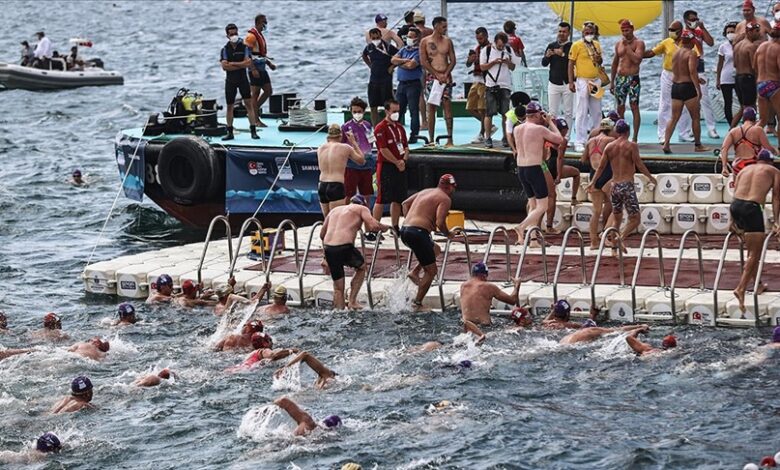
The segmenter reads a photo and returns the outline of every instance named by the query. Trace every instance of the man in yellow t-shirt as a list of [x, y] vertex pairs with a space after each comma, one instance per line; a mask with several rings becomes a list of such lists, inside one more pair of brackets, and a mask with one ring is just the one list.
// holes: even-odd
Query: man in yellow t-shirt
[[583, 39], [573, 43], [570, 49], [568, 57], [569, 61], [568, 68], [569, 90], [575, 93], [576, 110], [575, 117], [576, 132], [575, 139], [575, 152], [582, 152], [589, 133], [601, 121], [601, 99], [591, 96], [588, 83], [592, 82], [600, 86], [599, 71], [598, 67], [602, 64], [602, 52], [599, 42], [595, 40], [595, 24], [586, 22], [582, 29]]
[[[668, 26], [669, 37], [663, 40], [659, 43], [651, 50], [645, 50], [644, 58], [651, 58], [659, 55], [663, 55], [663, 66], [660, 78], [661, 87], [657, 122], [658, 120], [657, 135], [659, 143], [663, 143], [665, 138], [665, 133], [667, 125], [671, 117], [671, 90], [673, 82], [672, 63], [672, 58], [674, 54], [679, 48], [679, 36], [682, 31], [684, 25], [679, 21], [674, 21]], [[693, 141], [690, 115], [685, 109], [678, 123], [678, 133], [680, 141]]]

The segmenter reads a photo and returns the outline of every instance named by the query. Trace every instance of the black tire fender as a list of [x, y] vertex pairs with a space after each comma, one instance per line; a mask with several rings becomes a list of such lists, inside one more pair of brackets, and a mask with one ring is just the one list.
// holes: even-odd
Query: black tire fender
[[176, 202], [185, 205], [190, 205], [210, 199], [222, 184], [219, 176], [223, 173], [213, 149], [201, 138], [190, 136], [176, 138], [165, 144], [160, 153], [158, 161], [158, 177], [164, 192]]

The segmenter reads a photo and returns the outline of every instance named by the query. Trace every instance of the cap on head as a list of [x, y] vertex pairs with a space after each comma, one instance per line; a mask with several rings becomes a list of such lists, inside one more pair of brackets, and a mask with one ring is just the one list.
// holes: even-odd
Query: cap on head
[[170, 371], [168, 368], [164, 368], [158, 373], [158, 377], [159, 377], [166, 380], [170, 379], [170, 375], [171, 375]]
[[694, 39], [695, 35], [694, 35], [693, 31], [692, 31], [688, 29], [684, 29], [680, 35], [680, 38], [684, 40], [690, 40]]
[[225, 28], [226, 33], [231, 30], [238, 30], [237, 26], [233, 23], [229, 23]]
[[52, 312], [46, 314], [43, 320], [44, 327], [48, 329], [54, 329], [61, 328], [61, 320], [59, 316]]
[[755, 122], [757, 117], [757, 116], [755, 108], [751, 107], [746, 107], [743, 111], [743, 123], [744, 121], [748, 121]]
[[448, 186], [457, 187], [457, 185], [454, 176], [448, 173], [443, 175], [442, 175], [439, 180], [439, 186]]
[[755, 7], [752, 1], [753, 0], [744, 0], [743, 7], [743, 9], [755, 9]]
[[245, 325], [246, 328], [250, 328], [252, 332], [263, 332], [264, 328], [264, 325], [262, 321], [258, 319], [248, 321]]
[[197, 291], [197, 287], [195, 283], [191, 280], [190, 281], [189, 279], [184, 281], [181, 285], [182, 292], [187, 295], [195, 294]]
[[341, 470], [362, 470], [362, 466], [358, 464], [353, 462], [351, 462], [344, 464], [341, 468]]
[[108, 352], [110, 349], [110, 343], [106, 340], [104, 340], [99, 337], [94, 337], [91, 342], [102, 352]]
[[776, 343], [780, 343], [780, 326], [776, 326], [773, 331], [772, 341]]
[[173, 285], [173, 281], [171, 277], [169, 275], [165, 274], [160, 274], [162, 275], [158, 276], [155, 283], [158, 290], [161, 286], [165, 286], [172, 287]]
[[777, 465], [777, 463], [774, 456], [764, 456], [760, 462], [760, 468], [775, 468]]
[[351, 205], [352, 204], [356, 204], [368, 207], [368, 202], [366, 198], [363, 195], [359, 194], [355, 194], [350, 200]]
[[561, 131], [569, 128], [568, 124], [565, 118], [563, 117], [559, 117], [554, 119], [554, 121], [557, 128], [560, 132]]
[[473, 365], [472, 361], [468, 360], [462, 360], [458, 362], [458, 366], [462, 368], [469, 368]]
[[570, 314], [571, 308], [570, 304], [565, 300], [561, 299], [556, 302], [553, 307], [553, 311], [556, 318], [563, 319], [568, 318]]
[[760, 30], [761, 26], [760, 24], [754, 21], [753, 21], [746, 24], [746, 30]]
[[216, 293], [217, 297], [221, 299], [228, 296], [233, 292], [233, 288], [230, 285], [226, 284], [227, 285], [220, 286], [216, 291]]
[[76, 178], [77, 176], [78, 178], [82, 177], [82, 174], [80, 170], [78, 169], [74, 169], [72, 172], [72, 177]]
[[618, 121], [620, 118], [620, 117], [619, 113], [615, 110], [610, 110], [607, 116], [613, 123]]
[[275, 298], [287, 298], [287, 289], [283, 285], [279, 285], [274, 289], [273, 296]]
[[613, 121], [609, 118], [605, 118], [600, 121], [599, 129], [602, 130], [612, 130], [614, 126], [614, 125]]
[[333, 415], [329, 416], [323, 420], [323, 424], [328, 428], [334, 428], [342, 425], [342, 421], [340, 417], [336, 415]]
[[273, 341], [271, 337], [267, 333], [261, 332], [256, 332], [251, 336], [252, 347], [255, 349], [269, 349], [273, 348]]
[[48, 453], [53, 452], [58, 452], [61, 448], [61, 443], [59, 439], [55, 434], [50, 432], [46, 432], [37, 439], [36, 444], [36, 449], [40, 452]]
[[81, 395], [86, 393], [92, 390], [93, 386], [89, 378], [85, 376], [79, 376], [74, 378], [71, 384], [71, 393], [74, 395]]
[[472, 276], [476, 276], [481, 275], [487, 276], [489, 273], [488, 267], [482, 262], [478, 262], [472, 266], [471, 272]]
[[525, 308], [517, 306], [511, 311], [510, 318], [518, 325], [523, 325], [532, 323], [533, 321], [531, 313]]
[[631, 20], [627, 19], [623, 19], [619, 21], [619, 24], [621, 29], [625, 28], [629, 28], [634, 29], [634, 25]]
[[757, 158], [759, 160], [764, 160], [762, 161], [772, 162], [773, 160], [773, 156], [770, 150], [768, 149], [764, 148], [758, 153]]
[[619, 119], [615, 124], [615, 131], [619, 134], [628, 134], [630, 129], [630, 127], [625, 120], [621, 119]]
[[0, 329], [5, 329], [7, 326], [7, 319], [6, 314], [2, 311], [0, 311]]
[[118, 315], [120, 319], [129, 318], [135, 315], [135, 309], [133, 305], [129, 303], [123, 303], [118, 306]]
[[387, 20], [388, 19], [386, 15], [380, 13], [375, 16], [375, 23], [379, 23]]
[[582, 322], [582, 326], [583, 328], [596, 327], [597, 325], [595, 321], [591, 319], [587, 319]]
[[328, 128], [327, 134], [328, 138], [338, 138], [340, 139], [342, 135], [341, 127], [337, 124], [333, 123], [335, 124], [331, 124]]
[[677, 341], [675, 336], [673, 335], [667, 335], [662, 341], [662, 346], [664, 349], [668, 349], [673, 348], [677, 346]]
[[539, 113], [543, 111], [543, 109], [541, 105], [538, 101], [530, 101], [526, 106], [526, 115], [534, 114]]
[[425, 17], [421, 10], [415, 10], [414, 13], [414, 17], [413, 21], [416, 23], [425, 21]]

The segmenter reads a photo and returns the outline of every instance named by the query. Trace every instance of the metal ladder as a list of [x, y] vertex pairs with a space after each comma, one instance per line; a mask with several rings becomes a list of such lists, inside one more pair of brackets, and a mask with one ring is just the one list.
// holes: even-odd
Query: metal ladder
[[[615, 227], [608, 227], [601, 235], [600, 245], [593, 269], [590, 283], [591, 303], [591, 309], [595, 309], [596, 303], [596, 282], [604, 249], [610, 233], [614, 232], [616, 235], [618, 254], [620, 282], [619, 288], [625, 288], [625, 273], [623, 253], [624, 244], [619, 230]], [[584, 243], [580, 232], [580, 242], [583, 247], [582, 249], [584, 257]], [[584, 258], [582, 265], [584, 270]]]
[[[450, 247], [453, 239], [448, 237], [443, 256], [442, 267], [440, 271], [438, 272], [436, 280], [438, 285], [439, 294], [441, 306], [441, 310], [445, 311], [446, 307], [444, 297], [443, 286], [445, 282], [444, 277], [446, 270]], [[468, 276], [470, 276], [471, 268], [471, 258], [468, 235], [462, 227], [457, 226], [450, 230], [451, 235], [462, 234], [464, 237], [464, 241], [468, 266]]]
[[549, 285], [549, 274], [547, 268], [546, 244], [542, 230], [539, 226], [532, 226], [527, 230], [517, 267], [515, 278], [521, 279], [521, 273], [524, 263], [526, 254], [531, 238], [531, 234], [536, 233], [538, 238], [541, 239], [541, 251], [543, 266], [544, 280], [543, 285]]
[[[283, 228], [289, 226], [292, 230], [294, 241], [294, 247], [296, 268], [296, 272], [300, 272], [301, 268], [301, 264], [299, 258], [298, 239], [297, 226], [289, 219], [285, 219], [277, 226], [277, 230], [274, 236], [273, 242], [271, 246], [271, 254], [269, 258], [265, 273], [266, 283], [270, 283], [271, 270], [276, 253], [276, 248], [279, 235], [284, 236], [283, 232]], [[303, 302], [302, 278], [299, 276], [299, 292], [301, 296], [301, 301], [297, 304], [302, 304]], [[268, 302], [270, 300], [270, 289], [266, 294]]]
[[758, 294], [757, 292], [760, 284], [760, 280], [764, 265], [766, 253], [770, 242], [773, 237], [777, 237], [780, 241], [780, 236], [770, 232], [770, 234], [766, 236], [762, 249], [761, 255], [759, 259], [759, 262], [755, 277], [753, 295], [755, 326], [757, 327], [761, 326], [759, 310]]
[[643, 234], [640, 245], [630, 287], [631, 289], [631, 302], [632, 312], [637, 313], [636, 294], [636, 286], [646, 243], [648, 236], [652, 235], [656, 238], [658, 252], [659, 264], [659, 288], [663, 290], [669, 289], [666, 283], [664, 265], [663, 250], [660, 233], [654, 229], [649, 229]]
[[[228, 278], [229, 279], [233, 276], [236, 263], [239, 256], [240, 248], [247, 228], [253, 223], [259, 231], [261, 238], [264, 230], [260, 221], [256, 217], [247, 218], [242, 225], [239, 234], [236, 249], [231, 261]], [[265, 272], [265, 261], [263, 255], [260, 258], [262, 269]]]
[[741, 269], [744, 271], [744, 241], [742, 237], [730, 231], [725, 237], [717, 270], [713, 286], [713, 304], [714, 306], [713, 321], [714, 326], [717, 326], [719, 309], [718, 296], [718, 290], [724, 265], [730, 239], [736, 235], [739, 241]]
[[305, 270], [306, 264], [308, 260], [310, 250], [316, 231], [315, 229], [323, 224], [323, 221], [316, 221], [310, 228], [311, 230], [308, 239], [298, 271], [298, 278], [300, 298], [301, 298], [300, 302], [301, 306], [307, 303], [303, 291], [303, 278], [306, 273]]
[[226, 227], [227, 240], [228, 246], [228, 255], [230, 259], [231, 267], [234, 263], [234, 260], [232, 246], [232, 237], [230, 223], [226, 216], [221, 215], [213, 218], [209, 225], [204, 245], [197, 272], [197, 278], [198, 286], [202, 286], [202, 269], [206, 255], [211, 239], [214, 228], [217, 222], [223, 222]]
[[[503, 287], [509, 287], [513, 285], [513, 279], [511, 275], [511, 260], [509, 240], [508, 230], [503, 226], [496, 226], [491, 232], [489, 236], [482, 262], [487, 266], [491, 250], [495, 236], [498, 231], [502, 231], [504, 234], [505, 255], [506, 261], [506, 278], [503, 284]], [[493, 313], [494, 309], [491, 309], [491, 313]]]
[[566, 249], [569, 236], [574, 233], [578, 236], [580, 248], [580, 260], [582, 279], [581, 287], [589, 286], [588, 285], [585, 263], [585, 257], [584, 238], [581, 231], [575, 227], [570, 227], [564, 234], [562, 242], [561, 249], [553, 279], [553, 305], [558, 301], [558, 281]]
[[670, 299], [671, 313], [673, 324], [677, 325], [677, 314], [675, 288], [680, 267], [682, 262], [686, 239], [691, 235], [695, 238], [697, 245], [697, 255], [699, 271], [700, 284], [699, 291], [703, 293], [707, 291], [705, 286], [702, 253], [702, 245], [700, 236], [695, 230], [691, 229], [683, 234], [680, 242], [680, 246], [670, 286]]
[[[377, 233], [377, 238], [375, 243], [374, 252], [366, 277], [365, 285], [366, 285], [368, 299], [370, 308], [373, 309], [375, 305], [373, 297], [373, 293], [371, 283], [377, 258], [382, 240], [384, 239], [384, 235], [381, 233]], [[389, 229], [389, 232], [393, 238], [397, 264], [397, 268], [400, 272], [402, 266], [401, 261], [398, 237], [394, 229]], [[365, 238], [361, 230], [361, 232], [361, 239]]]

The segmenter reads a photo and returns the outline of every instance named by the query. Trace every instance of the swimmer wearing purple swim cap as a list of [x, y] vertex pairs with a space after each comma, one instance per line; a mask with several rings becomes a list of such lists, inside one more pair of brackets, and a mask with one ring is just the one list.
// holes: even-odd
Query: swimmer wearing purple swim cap
[[[297, 428], [292, 432], [296, 436], [303, 436], [309, 433], [318, 427], [312, 416], [302, 409], [293, 401], [286, 397], [282, 397], [273, 401], [277, 406], [285, 411], [297, 424]], [[342, 425], [342, 421], [340, 417], [336, 415], [330, 415], [323, 422], [323, 426], [327, 429], [334, 429]]]
[[85, 376], [79, 376], [74, 378], [71, 384], [71, 395], [64, 398], [55, 404], [51, 410], [52, 414], [75, 412], [85, 408], [92, 408], [91, 402], [93, 397], [93, 386], [89, 378]]
[[59, 452], [61, 449], [61, 443], [58, 437], [54, 433], [50, 432], [46, 432], [37, 439], [36, 444], [36, 450], [43, 453], [50, 453]]
[[168, 274], [161, 274], [151, 286], [152, 287], [152, 291], [146, 302], [149, 303], [153, 303], [170, 302], [173, 298], [173, 280]]
[[567, 300], [561, 299], [551, 305], [550, 312], [542, 322], [542, 327], [546, 329], [553, 329], [557, 330], [562, 329], [578, 329], [582, 328], [582, 323], [570, 321], [571, 306]]

